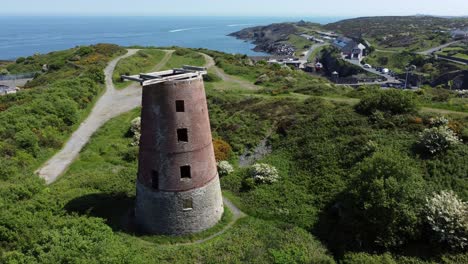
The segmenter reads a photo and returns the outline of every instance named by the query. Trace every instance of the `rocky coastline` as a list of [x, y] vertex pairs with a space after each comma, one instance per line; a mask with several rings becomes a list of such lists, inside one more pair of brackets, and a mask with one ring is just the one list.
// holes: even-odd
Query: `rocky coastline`
[[279, 24], [273, 24], [266, 26], [261, 26], [246, 28], [236, 32], [227, 35], [239, 39], [252, 42], [256, 47], [252, 50], [259, 52], [263, 52], [275, 55], [284, 56], [291, 56], [295, 53], [295, 48], [291, 44], [287, 43], [287, 41], [290, 35], [297, 33], [297, 29], [293, 23], [283, 23]]

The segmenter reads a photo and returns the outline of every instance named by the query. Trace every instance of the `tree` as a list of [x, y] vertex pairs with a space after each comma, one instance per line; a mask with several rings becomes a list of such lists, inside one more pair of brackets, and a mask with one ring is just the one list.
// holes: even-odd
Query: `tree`
[[349, 191], [351, 203], [351, 217], [355, 222], [355, 235], [357, 240], [361, 240], [364, 246], [378, 246], [386, 249], [401, 245], [407, 241], [417, 237], [421, 220], [419, 216], [422, 205], [421, 194], [423, 190], [423, 179], [410, 158], [390, 149], [384, 149], [367, 158], [359, 165], [352, 189]]

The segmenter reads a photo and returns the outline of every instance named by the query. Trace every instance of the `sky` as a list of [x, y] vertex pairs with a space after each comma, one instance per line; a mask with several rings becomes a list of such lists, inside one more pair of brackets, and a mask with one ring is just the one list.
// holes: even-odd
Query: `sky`
[[1, 0], [0, 15], [88, 15], [92, 16], [99, 15], [113, 16], [118, 15], [169, 16], [290, 16], [366, 16], [389, 15], [406, 15], [425, 14], [447, 16], [468, 16], [468, 0], [330, 0], [224, 0], [90, 0]]

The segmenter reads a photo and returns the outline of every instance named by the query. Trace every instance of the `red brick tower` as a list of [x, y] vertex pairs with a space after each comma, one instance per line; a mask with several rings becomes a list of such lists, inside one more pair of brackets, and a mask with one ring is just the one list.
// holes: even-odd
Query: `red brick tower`
[[140, 81], [143, 86], [141, 121], [141, 132], [135, 215], [136, 223], [141, 230], [148, 233], [178, 235], [202, 231], [215, 225], [221, 218], [223, 211], [223, 203], [212, 142], [211, 132], [206, 99], [202, 74], [206, 73], [205, 68], [183, 67], [185, 68], [136, 76], [123, 76], [123, 78]]

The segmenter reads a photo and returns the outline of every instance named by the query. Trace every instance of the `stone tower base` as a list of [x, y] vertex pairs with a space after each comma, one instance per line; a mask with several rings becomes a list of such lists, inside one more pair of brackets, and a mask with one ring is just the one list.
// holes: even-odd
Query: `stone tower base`
[[220, 186], [219, 177], [215, 176], [213, 180], [203, 187], [183, 192], [167, 192], [157, 191], [149, 188], [137, 181], [137, 197], [135, 209], [135, 220], [141, 232], [153, 234], [170, 235], [181, 235], [194, 233], [206, 230], [216, 225], [221, 218], [224, 210], [222, 196], [220, 190]]

